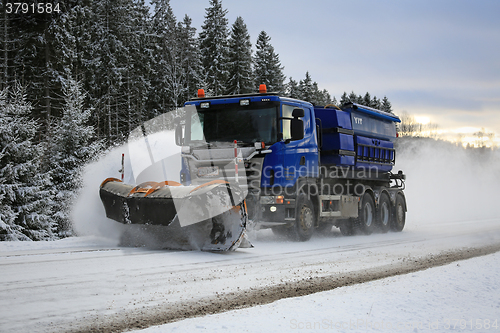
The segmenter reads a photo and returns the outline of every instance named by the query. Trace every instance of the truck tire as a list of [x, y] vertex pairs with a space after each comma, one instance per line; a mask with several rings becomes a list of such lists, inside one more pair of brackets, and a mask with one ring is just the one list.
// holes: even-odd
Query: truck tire
[[302, 193], [299, 196], [297, 200], [296, 215], [296, 219], [294, 225], [292, 229], [291, 235], [294, 240], [301, 241], [306, 241], [310, 239], [314, 231], [315, 219], [313, 206], [311, 202], [308, 198], [306, 194]]
[[377, 214], [377, 224], [380, 231], [384, 233], [388, 232], [391, 227], [392, 218], [391, 209], [391, 204], [389, 196], [385, 193], [382, 193], [379, 200], [379, 204]]
[[398, 232], [402, 231], [405, 225], [406, 212], [405, 209], [405, 202], [404, 197], [400, 194], [398, 194], [396, 198], [396, 202], [391, 225], [391, 230]]
[[369, 193], [365, 193], [362, 198], [361, 205], [358, 213], [358, 217], [356, 225], [356, 229], [357, 229], [362, 233], [369, 235], [373, 232], [376, 223], [375, 208], [374, 201], [372, 197]]

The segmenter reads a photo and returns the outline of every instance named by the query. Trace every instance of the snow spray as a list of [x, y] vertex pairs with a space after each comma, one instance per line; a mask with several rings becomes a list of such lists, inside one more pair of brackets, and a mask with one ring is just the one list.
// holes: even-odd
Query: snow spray
[[411, 229], [412, 226], [425, 227], [424, 225], [496, 218], [500, 215], [500, 206], [498, 202], [498, 187], [500, 183], [500, 152], [489, 149], [465, 149], [450, 142], [424, 138], [400, 138], [397, 142], [397, 156], [394, 171], [403, 170], [407, 176], [405, 192], [408, 206], [406, 226]]

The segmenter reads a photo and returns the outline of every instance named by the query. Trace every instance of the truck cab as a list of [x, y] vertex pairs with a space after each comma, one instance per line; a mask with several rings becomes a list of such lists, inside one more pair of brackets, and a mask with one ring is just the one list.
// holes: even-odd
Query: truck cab
[[[362, 229], [367, 233], [372, 233], [378, 213], [379, 198], [383, 198], [387, 223], [396, 224], [397, 213], [406, 212], [406, 202], [396, 196], [403, 196], [401, 186], [397, 187], [399, 192], [391, 190], [390, 183], [394, 180], [403, 182], [403, 175], [394, 178], [390, 172], [394, 163], [395, 154], [392, 143], [395, 132], [396, 117], [379, 111], [357, 105], [350, 105], [345, 110], [315, 107], [310, 103], [266, 92], [261, 85], [260, 93], [254, 94], [208, 97], [200, 90], [197, 98], [185, 103], [185, 113], [178, 121], [176, 132], [176, 143], [181, 146], [182, 158], [181, 181], [185, 184], [203, 184], [210, 180], [227, 182], [237, 185], [245, 191], [249, 217], [260, 228], [272, 228], [275, 233], [286, 235], [302, 241], [310, 238], [314, 230], [325, 230], [334, 225], [340, 227], [343, 234], [351, 234]], [[374, 176], [359, 177], [359, 169], [375, 167], [378, 173]], [[365, 219], [369, 226], [359, 227], [359, 218]], [[363, 191], [354, 192], [355, 185], [362, 185]], [[348, 187], [351, 181], [352, 192]]]

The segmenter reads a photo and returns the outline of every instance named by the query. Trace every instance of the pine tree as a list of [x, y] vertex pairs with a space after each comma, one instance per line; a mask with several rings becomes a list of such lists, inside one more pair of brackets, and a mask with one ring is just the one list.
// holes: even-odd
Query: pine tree
[[305, 77], [304, 79], [299, 82], [300, 99], [307, 101], [312, 103], [314, 98], [314, 91], [313, 82], [309, 72], [306, 72]]
[[7, 18], [2, 12], [4, 29], [2, 37], [7, 39], [4, 43], [4, 49], [2, 53], [5, 82], [5, 86], [12, 85], [16, 82], [22, 83], [25, 87], [28, 98], [33, 107], [33, 115], [41, 119], [44, 127], [48, 128], [54, 104], [57, 104], [56, 89], [57, 77], [53, 69], [56, 61], [54, 57], [55, 43], [54, 37], [49, 32], [51, 26], [60, 14], [56, 12], [46, 13], [29, 12], [25, 13], [20, 12], [16, 13], [10, 13]]
[[372, 99], [371, 104], [370, 106], [376, 109], [381, 109], [381, 102], [375, 95]]
[[63, 90], [65, 103], [63, 109], [61, 118], [54, 127], [53, 134], [49, 149], [51, 158], [47, 163], [47, 168], [52, 176], [53, 186], [56, 192], [53, 202], [51, 203], [54, 213], [54, 217], [57, 223], [57, 230], [60, 235], [64, 235], [71, 232], [71, 226], [69, 216], [69, 210], [76, 196], [78, 190], [81, 186], [81, 172], [85, 164], [97, 155], [101, 147], [101, 142], [94, 140], [94, 128], [87, 124], [91, 114], [91, 109], [84, 109], [85, 94], [82, 93], [81, 84], [71, 79], [67, 80]]
[[47, 190], [51, 185], [49, 175], [43, 172], [41, 167], [44, 150], [43, 145], [34, 143], [36, 134], [39, 129], [37, 123], [31, 116], [33, 108], [26, 98], [25, 90], [17, 85], [9, 95], [5, 89], [0, 95], [0, 209], [0, 240], [35, 240], [52, 239], [55, 224], [52, 218], [50, 209], [51, 193]]
[[381, 110], [386, 112], [393, 113], [392, 106], [392, 105], [386, 96], [384, 96], [383, 100], [382, 98]]
[[127, 7], [130, 19], [124, 27], [125, 32], [124, 36], [119, 38], [126, 44], [126, 52], [122, 60], [124, 64], [122, 90], [124, 93], [122, 100], [125, 105], [121, 114], [125, 121], [120, 129], [126, 135], [144, 121], [148, 119], [145, 113], [152, 69], [151, 60], [151, 49], [149, 39], [149, 7], [145, 5], [144, 0], [134, 0]]
[[358, 100], [363, 98], [357, 96], [353, 91], [349, 94], [348, 98], [349, 102], [354, 103], [359, 103], [359, 101]]
[[195, 37], [196, 33], [196, 28], [192, 27], [192, 20], [189, 16], [185, 15], [183, 21], [179, 23], [179, 29], [181, 37], [180, 40], [182, 44], [183, 59], [182, 63], [185, 77], [184, 84], [184, 93], [182, 97], [182, 101], [186, 101], [195, 96], [198, 89], [199, 88], [204, 86], [202, 75], [202, 71], [201, 56], [198, 45], [198, 41]]
[[226, 91], [227, 82], [229, 74], [228, 69], [229, 58], [228, 57], [228, 21], [226, 17], [227, 10], [223, 9], [221, 0], [210, 0], [210, 7], [206, 8], [205, 20], [199, 37], [201, 54], [207, 93], [209, 95], [220, 95]]
[[9, 15], [5, 9], [0, 16], [0, 67], [1, 71], [0, 90], [5, 89], [13, 83], [14, 79], [14, 69], [13, 59], [15, 52], [15, 42], [14, 33], [11, 26], [12, 15]]
[[290, 77], [288, 82], [285, 87], [285, 95], [291, 98], [300, 99], [300, 95], [299, 86], [297, 82]]
[[234, 94], [249, 93], [255, 90], [252, 69], [252, 54], [250, 37], [246, 25], [241, 17], [238, 17], [232, 27], [229, 43], [229, 75], [228, 86], [226, 92], [228, 94]]
[[340, 99], [339, 104], [342, 105], [346, 104], [350, 102], [349, 98], [346, 92], [345, 92], [341, 95]]
[[270, 43], [271, 39], [264, 30], [258, 35], [256, 46], [256, 53], [254, 59], [254, 69], [256, 86], [263, 84], [267, 84], [267, 90], [280, 93], [285, 93], [285, 88], [284, 83], [285, 77], [283, 73], [284, 67], [280, 64], [279, 55], [275, 53], [274, 48]]
[[178, 23], [168, 0], [154, 0], [153, 3], [155, 7], [152, 24], [153, 32], [155, 39], [154, 60], [155, 66], [153, 88], [151, 92], [151, 96], [153, 100], [157, 100], [157, 108], [156, 113], [166, 112], [179, 106], [183, 101], [183, 96], [185, 96], [185, 71], [183, 65], [185, 57], [182, 39], [181, 27]]
[[361, 104], [366, 106], [371, 107], [371, 101], [372, 103], [371, 94], [370, 96], [369, 92], [366, 92], [365, 96], [363, 97], [362, 102]]
[[321, 105], [326, 106], [324, 105], [332, 104], [331, 96], [327, 90], [326, 89], [320, 90], [319, 90], [317, 82], [313, 82], [313, 104], [317, 105]]

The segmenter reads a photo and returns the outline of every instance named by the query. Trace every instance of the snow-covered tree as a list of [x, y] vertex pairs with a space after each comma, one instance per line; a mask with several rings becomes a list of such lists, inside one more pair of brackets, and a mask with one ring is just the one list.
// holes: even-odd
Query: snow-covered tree
[[252, 54], [250, 37], [246, 25], [241, 17], [238, 17], [232, 27], [231, 34], [229, 40], [229, 78], [226, 93], [229, 94], [234, 94], [249, 93], [255, 91], [255, 86], [252, 69]]
[[370, 106], [376, 109], [381, 109], [381, 102], [375, 95], [372, 99], [371, 104]]
[[95, 132], [93, 127], [87, 124], [91, 114], [91, 109], [84, 109], [85, 95], [82, 91], [81, 84], [69, 78], [66, 82], [63, 90], [65, 102], [60, 120], [55, 124], [49, 148], [50, 158], [46, 163], [52, 178], [54, 192], [54, 199], [51, 203], [57, 225], [57, 232], [62, 236], [72, 231], [69, 216], [69, 210], [81, 185], [81, 173], [83, 168], [88, 161], [96, 157], [101, 147], [101, 141], [95, 141]]
[[306, 72], [305, 77], [304, 79], [299, 82], [299, 88], [301, 99], [306, 101], [313, 102], [313, 95], [314, 93], [313, 82], [309, 72]]
[[189, 16], [185, 15], [183, 21], [179, 23], [179, 29], [182, 52], [182, 64], [185, 78], [184, 81], [184, 93], [181, 99], [183, 102], [195, 96], [198, 89], [199, 88], [204, 86], [202, 71], [201, 54], [198, 45], [198, 41], [195, 37], [196, 33], [196, 28], [192, 27], [192, 20]]
[[346, 92], [344, 92], [340, 99], [340, 104], [342, 105], [351, 102], [360, 104], [391, 113], [393, 113], [392, 106], [390, 102], [385, 95], [382, 101], [375, 96], [372, 98], [368, 91], [363, 98], [361, 95], [357, 95], [352, 91], [348, 96]]
[[41, 167], [45, 149], [41, 143], [36, 143], [35, 137], [39, 128], [38, 124], [31, 116], [33, 108], [26, 100], [25, 90], [18, 85], [9, 94], [5, 88], [0, 94], [0, 240], [43, 240], [52, 238], [55, 225], [50, 209], [51, 194], [47, 189], [51, 186], [49, 174], [43, 172]]
[[156, 115], [167, 111], [176, 107], [179, 102], [179, 97], [182, 93], [182, 72], [179, 35], [177, 25], [177, 21], [170, 4], [170, 0], [152, 0], [153, 12], [151, 27], [151, 32], [153, 43], [153, 65], [152, 87], [150, 94], [150, 101], [153, 105], [153, 114]]
[[304, 80], [300, 80], [298, 84], [291, 79], [287, 86], [288, 95], [295, 90], [294, 94], [295, 94], [294, 98], [296, 98], [307, 101], [315, 105], [326, 105], [331, 104], [331, 97], [327, 90], [320, 90], [317, 82], [313, 82], [313, 81], [309, 72], [306, 72]]
[[279, 55], [275, 53], [274, 48], [270, 42], [271, 39], [265, 31], [261, 31], [258, 37], [256, 45], [256, 53], [254, 59], [254, 71], [256, 86], [266, 83], [268, 91], [281, 93], [285, 93], [285, 88], [284, 84], [285, 76], [283, 73], [284, 68], [279, 59]]
[[332, 104], [331, 96], [327, 90], [326, 89], [320, 90], [319, 90], [317, 81], [316, 83], [315, 81], [313, 84], [313, 104], [318, 105], [325, 105]]
[[369, 92], [366, 92], [366, 93], [363, 98], [361, 102], [361, 104], [366, 106], [371, 107], [372, 101], [371, 94], [370, 96]]
[[228, 52], [228, 21], [226, 17], [227, 10], [222, 8], [222, 0], [210, 0], [210, 7], [206, 8], [205, 20], [199, 36], [200, 44], [200, 49], [204, 71], [207, 94], [212, 95], [218, 95], [223, 94], [226, 90], [227, 82], [229, 74], [228, 69]]
[[293, 98], [300, 99], [300, 95], [299, 86], [297, 82], [291, 77], [290, 76], [289, 81], [285, 86], [285, 93], [287, 97]]
[[381, 105], [381, 110], [386, 112], [393, 113], [392, 106], [391, 102], [390, 102], [386, 96], [383, 97]]
[[340, 99], [339, 104], [342, 105], [349, 103], [349, 98], [346, 92], [345, 92], [341, 95]]
[[357, 103], [361, 104], [362, 98], [359, 94], [359, 96], [354, 93], [354, 91], [352, 91], [349, 95], [348, 97], [349, 101], [353, 103]]

